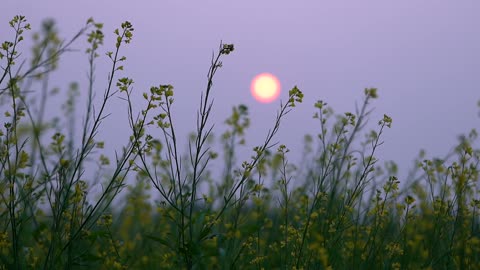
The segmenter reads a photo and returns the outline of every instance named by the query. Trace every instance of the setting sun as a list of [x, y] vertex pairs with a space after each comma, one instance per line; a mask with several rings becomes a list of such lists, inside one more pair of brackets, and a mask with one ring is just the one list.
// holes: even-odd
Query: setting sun
[[278, 79], [274, 75], [267, 73], [263, 73], [258, 75], [252, 80], [251, 87], [251, 92], [254, 98], [258, 101], [264, 103], [268, 103], [273, 101], [279, 96], [280, 92], [280, 83]]

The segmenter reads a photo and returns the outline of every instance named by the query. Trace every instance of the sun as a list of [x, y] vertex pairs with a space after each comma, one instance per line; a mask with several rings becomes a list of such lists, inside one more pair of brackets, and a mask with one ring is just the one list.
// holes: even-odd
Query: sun
[[269, 73], [262, 73], [254, 77], [251, 84], [251, 92], [254, 98], [258, 101], [264, 103], [268, 103], [273, 101], [279, 96], [280, 92], [280, 83], [278, 79], [273, 75]]

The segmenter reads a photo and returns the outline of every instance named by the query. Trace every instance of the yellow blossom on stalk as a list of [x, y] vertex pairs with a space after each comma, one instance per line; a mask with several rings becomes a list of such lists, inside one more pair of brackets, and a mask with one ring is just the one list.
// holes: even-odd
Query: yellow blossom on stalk
[[0, 232], [0, 248], [2, 251], [7, 248], [10, 247], [9, 238], [8, 233], [6, 232]]
[[263, 198], [257, 197], [253, 197], [253, 201], [256, 206], [261, 206], [263, 202], [262, 199]]
[[104, 214], [98, 221], [98, 223], [99, 225], [108, 227], [112, 224], [113, 220], [113, 218], [111, 214]]
[[393, 263], [392, 264], [392, 269], [397, 270], [401, 269], [401, 264], [399, 262], [395, 262]]
[[251, 263], [249, 264], [258, 264], [263, 262], [267, 257], [265, 256], [257, 256], [249, 262]]
[[404, 252], [399, 243], [390, 243], [386, 246], [386, 250], [391, 257], [397, 256], [399, 255], [403, 255]]
[[319, 257], [321, 262], [324, 269], [331, 269], [331, 267], [329, 263], [328, 252], [326, 248], [322, 247], [319, 250]]

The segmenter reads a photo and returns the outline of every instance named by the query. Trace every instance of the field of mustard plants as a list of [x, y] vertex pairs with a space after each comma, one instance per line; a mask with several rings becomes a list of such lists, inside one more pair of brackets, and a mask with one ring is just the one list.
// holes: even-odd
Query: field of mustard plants
[[[275, 137], [289, 113], [304, 101], [303, 93], [296, 86], [290, 89], [287, 102], [280, 104], [277, 113], [248, 160], [237, 160], [238, 149], [244, 145], [250, 122], [248, 107], [237, 105], [224, 123], [225, 129], [217, 141], [212, 141], [214, 129], [210, 121], [215, 91], [213, 83], [225, 57], [234, 52], [234, 44], [220, 44], [208, 70], [207, 87], [202, 92], [193, 134], [189, 139], [187, 154], [180, 154], [179, 140], [174, 121], [175, 91], [172, 85], [155, 85], [143, 94], [132, 90], [133, 79], [125, 76], [122, 49], [132, 44], [134, 29], [129, 21], [113, 31], [116, 43], [104, 45], [103, 25], [91, 19], [70, 39], [63, 40], [58, 36], [56, 25], [48, 19], [34, 35], [28, 59], [22, 54], [24, 37], [31, 34], [30, 26], [24, 16], [16, 16], [10, 22], [11, 34], [0, 47], [0, 99], [3, 117], [0, 132], [0, 269], [480, 269], [480, 236], [478, 182], [480, 149], [475, 148], [477, 137], [475, 130], [459, 137], [458, 145], [444, 158], [429, 158], [421, 151], [415, 167], [404, 181], [399, 181], [396, 163], [377, 160], [383, 136], [394, 122], [387, 114], [380, 119], [370, 119], [370, 105], [378, 97], [377, 88], [364, 89], [362, 102], [356, 111], [338, 114], [323, 100], [314, 102], [312, 113], [318, 124], [318, 133], [305, 136], [304, 160], [298, 165], [290, 162], [288, 146], [276, 143]], [[76, 82], [68, 89], [58, 117], [48, 118], [44, 113], [54, 92], [49, 83], [50, 76], [58, 67], [60, 58], [71, 51], [72, 44], [85, 38], [90, 45], [83, 51], [87, 60], [88, 80], [81, 90]], [[116, 146], [116, 155], [109, 158], [98, 135], [103, 123], [110, 120], [107, 113], [112, 98], [123, 98], [131, 134], [125, 134], [125, 144]], [[107, 60], [111, 68], [108, 74], [96, 74], [95, 63]], [[96, 85], [95, 75], [108, 77], [107, 85]], [[132, 99], [136, 95], [144, 97], [144, 105], [133, 104]], [[222, 171], [212, 171], [212, 159], [222, 165]], [[77, 102], [80, 92], [85, 96], [86, 104]], [[368, 119], [376, 124], [373, 129], [366, 129]]]

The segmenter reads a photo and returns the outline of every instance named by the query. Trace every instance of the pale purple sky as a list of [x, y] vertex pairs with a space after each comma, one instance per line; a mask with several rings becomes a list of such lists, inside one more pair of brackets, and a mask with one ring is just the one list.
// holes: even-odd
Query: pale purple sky
[[[267, 72], [275, 74], [283, 85], [281, 97], [285, 102], [290, 87], [297, 85], [305, 94], [304, 103], [286, 117], [277, 140], [287, 145], [292, 151], [292, 159], [298, 158], [302, 150], [302, 138], [306, 133], [315, 134], [320, 130], [312, 118], [314, 101], [321, 99], [327, 101], [337, 112], [354, 111], [356, 102], [361, 103], [364, 87], [378, 87], [380, 99], [374, 102], [375, 109], [370, 128], [386, 113], [393, 118], [393, 128], [387, 131], [379, 154], [384, 160], [395, 159], [405, 171], [421, 147], [431, 154], [443, 155], [455, 144], [457, 135], [480, 125], [476, 103], [480, 96], [480, 2], [475, 0], [453, 1], [414, 0], [392, 1], [246, 1], [52, 1], [3, 0], [0, 27], [1, 41], [11, 36], [7, 22], [16, 14], [24, 14], [36, 30], [44, 18], [53, 17], [58, 23], [63, 37], [70, 37], [91, 17], [104, 24], [105, 32], [109, 37], [104, 50], [113, 50], [112, 31], [126, 20], [132, 21], [135, 29], [133, 43], [123, 51], [128, 58], [124, 74], [136, 80], [135, 89], [140, 95], [152, 85], [171, 83], [176, 88], [175, 115], [181, 135], [194, 130], [194, 116], [200, 93], [205, 88], [207, 71], [212, 51], [217, 49], [220, 41], [236, 44], [234, 53], [224, 58], [224, 66], [216, 76], [214, 92], [215, 102], [212, 121], [221, 131], [222, 122], [231, 111], [232, 106], [242, 103], [249, 106], [252, 122], [247, 141], [253, 145], [260, 144], [272, 124], [279, 101], [266, 105], [258, 103], [250, 96], [249, 87], [251, 79], [258, 73]], [[57, 86], [64, 87], [71, 81], [80, 81], [81, 85], [86, 86], [87, 59], [83, 54], [77, 53], [66, 57], [58, 76]], [[99, 63], [98, 90], [102, 91], [106, 70]], [[110, 119], [107, 130], [117, 129], [118, 120]], [[76, 48], [85, 48], [85, 43], [78, 43]]]

